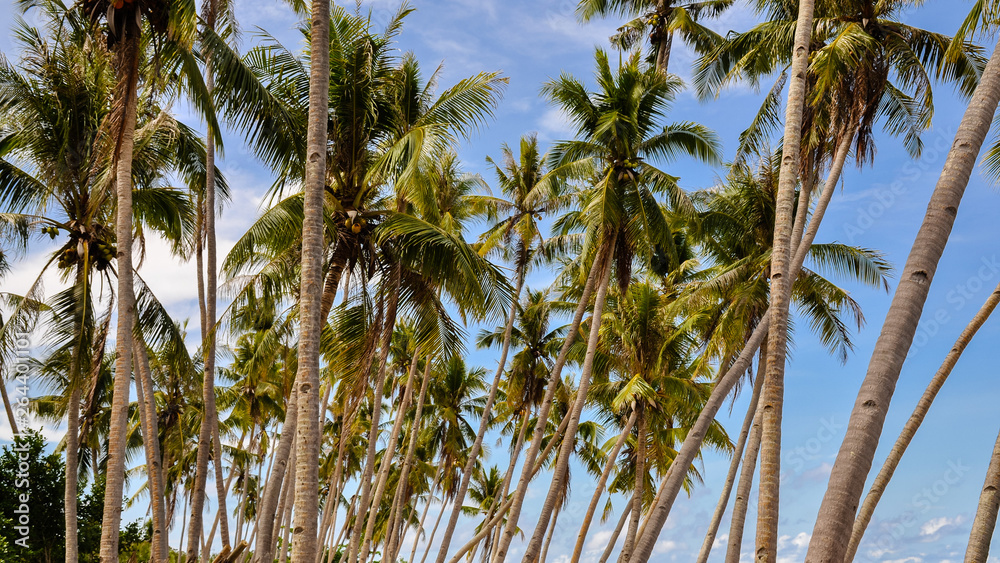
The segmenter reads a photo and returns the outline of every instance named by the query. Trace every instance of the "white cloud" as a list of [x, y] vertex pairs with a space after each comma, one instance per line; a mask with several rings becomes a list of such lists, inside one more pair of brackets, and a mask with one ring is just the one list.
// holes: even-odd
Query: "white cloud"
[[656, 554], [661, 554], [666, 553], [677, 548], [679, 546], [676, 542], [668, 540], [664, 540], [657, 542], [652, 553]]
[[568, 114], [563, 110], [559, 108], [548, 108], [539, 119], [538, 126], [539, 131], [542, 136], [552, 139], [568, 138], [574, 136], [575, 130]]
[[613, 533], [610, 529], [609, 530], [601, 531], [593, 535], [591, 539], [587, 544], [587, 550], [603, 549], [605, 548]]
[[921, 526], [920, 535], [924, 537], [933, 536], [943, 528], [947, 526], [954, 526], [962, 522], [961, 516], [957, 516], [954, 518], [950, 518], [944, 517], [934, 518], [926, 522]]

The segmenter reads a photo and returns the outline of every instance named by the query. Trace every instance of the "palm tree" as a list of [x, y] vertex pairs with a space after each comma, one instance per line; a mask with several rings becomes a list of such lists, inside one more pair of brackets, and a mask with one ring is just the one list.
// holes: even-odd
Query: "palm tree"
[[985, 68], [963, 118], [905, 265], [856, 402], [819, 511], [806, 560], [813, 561], [842, 557], [848, 546], [841, 538], [847, 537], [871, 465], [888, 408], [904, 359], [909, 348], [938, 263], [945, 247], [962, 197], [1000, 99], [1000, 44], [998, 44]]
[[667, 73], [674, 32], [680, 32], [681, 36], [697, 50], [703, 52], [723, 38], [696, 22], [703, 14], [712, 17], [718, 16], [733, 4], [733, 0], [709, 0], [680, 3], [675, 0], [580, 0], [576, 11], [581, 20], [588, 21], [595, 17], [616, 15], [634, 18], [619, 28], [612, 40], [620, 49], [629, 50], [642, 41], [643, 35], [648, 35], [650, 42], [650, 52], [648, 59], [662, 73]]
[[[546, 171], [536, 135], [521, 137], [518, 155], [506, 143], [501, 147], [502, 159], [500, 164], [488, 157], [488, 162], [493, 166], [503, 197], [484, 196], [472, 198], [473, 204], [481, 206], [495, 223], [481, 235], [479, 251], [482, 255], [499, 252], [501, 256], [513, 264], [515, 280], [513, 298], [515, 305], [520, 298], [525, 277], [544, 240], [538, 224], [543, 214], [550, 211], [561, 194], [563, 185], [557, 178], [546, 178]], [[464, 498], [470, 484], [490, 420], [511, 344], [517, 306], [512, 306], [500, 340], [500, 355], [496, 372], [484, 407], [483, 416], [465, 468], [462, 481], [439, 549], [441, 553], [447, 553], [464, 503]]]
[[[590, 94], [579, 80], [567, 75], [546, 84], [542, 92], [569, 113], [578, 131], [578, 140], [559, 142], [552, 149], [554, 169], [594, 174], [582, 220], [585, 230], [580, 260], [595, 274], [587, 284], [596, 289], [591, 327], [576, 400], [570, 411], [551, 485], [525, 556], [529, 560], [538, 556], [548, 520], [566, 478], [568, 460], [590, 383], [602, 315], [613, 263], [618, 264], [617, 277], [620, 288], [629, 283], [629, 266], [634, 256], [651, 257], [655, 247], [672, 248], [669, 231], [656, 195], [666, 194], [676, 208], [690, 204], [673, 177], [652, 165], [649, 160], [685, 154], [710, 162], [718, 161], [718, 140], [712, 132], [694, 123], [663, 124], [660, 119], [680, 87], [680, 81], [642, 64], [638, 54], [633, 54], [616, 72], [612, 71], [606, 53], [598, 49], [596, 54], [598, 91]], [[523, 497], [540, 443], [541, 432], [536, 430], [515, 495], [515, 500], [495, 560], [503, 561], [512, 538]], [[547, 418], [562, 364], [558, 359], [550, 375], [549, 385], [539, 416], [539, 425]], [[583, 312], [590, 302], [587, 286], [567, 338], [569, 342], [575, 340]]]

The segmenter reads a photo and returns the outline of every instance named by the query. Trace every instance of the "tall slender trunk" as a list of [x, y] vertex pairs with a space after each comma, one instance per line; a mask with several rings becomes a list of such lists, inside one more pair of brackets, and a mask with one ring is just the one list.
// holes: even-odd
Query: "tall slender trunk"
[[[770, 323], [770, 307], [751, 335], [738, 357], [722, 376], [718, 378], [709, 398], [686, 437], [664, 480], [656, 501], [647, 517], [647, 529], [641, 531], [636, 551], [632, 556], [633, 561], [645, 562], [649, 559], [658, 536], [669, 515], [670, 509], [683, 484], [687, 469], [697, 456], [710, 425], [738, 380], [749, 367], [753, 356], [767, 336]], [[841, 136], [840, 143], [834, 155], [833, 163], [807, 229], [796, 249], [789, 275], [790, 280], [796, 278], [812, 245], [842, 172], [853, 136], [853, 129]]]
[[497, 394], [509, 351], [513, 325], [515, 320], [527, 267], [527, 253], [525, 249], [525, 243], [521, 242], [520, 249], [514, 297], [504, 330], [502, 347], [497, 369], [482, 415], [478, 431], [467, 461], [463, 469], [462, 478], [456, 497], [455, 503], [443, 536], [442, 543], [438, 557], [438, 563], [442, 563], [447, 551], [457, 525], [478, 457], [481, 451], [485, 435], [490, 422], [492, 410]]
[[996, 526], [998, 511], [1000, 507], [1000, 434], [998, 434], [987, 471], [976, 514], [972, 527], [965, 557], [965, 563], [986, 563], [989, 557], [990, 544]]
[[[297, 451], [293, 448], [290, 455], [288, 475], [283, 484], [275, 520], [271, 525], [271, 532], [272, 542], [276, 542], [282, 531], [282, 524], [286, 516], [294, 503], [293, 499], [295, 483], [294, 477], [296, 468], [296, 457]], [[287, 537], [284, 537], [284, 543], [281, 544], [286, 552], [288, 551]], [[286, 524], [285, 528], [290, 527]]]
[[[382, 498], [395, 455], [399, 437], [412, 396], [413, 385], [419, 354], [419, 348], [415, 352], [409, 368], [408, 377], [396, 418], [385, 449], [377, 478], [376, 486], [369, 508], [365, 532], [360, 553], [360, 561], [366, 561], [370, 551], [376, 522]], [[430, 365], [430, 356], [427, 360], [428, 370]], [[403, 482], [398, 485], [403, 488]]]
[[666, 0], [658, 0], [656, 8], [660, 23], [657, 29], [658, 41], [654, 47], [656, 52], [655, 65], [656, 69], [663, 74], [667, 74], [672, 44], [673, 32], [667, 29], [666, 21], [667, 21], [669, 14]]
[[305, 192], [300, 299], [301, 334], [299, 340], [298, 369], [296, 384], [299, 394], [298, 408], [296, 470], [292, 562], [297, 563], [314, 563], [316, 558], [319, 503], [319, 452], [322, 433], [317, 394], [319, 390], [319, 349], [321, 332], [326, 319], [321, 318], [323, 288], [324, 228], [323, 212], [325, 195], [330, 72], [329, 53], [329, 34], [331, 6], [329, 0], [313, 0], [311, 10], [309, 104], [307, 138], [307, 158], [304, 187]]
[[[524, 558], [530, 560], [538, 556], [544, 533], [542, 522], [547, 520], [555, 507], [558, 498], [563, 492], [568, 474], [569, 459], [575, 447], [575, 436], [588, 393], [599, 341], [599, 332], [610, 279], [617, 235], [612, 234], [601, 254], [598, 268], [601, 272], [600, 284], [597, 289], [589, 334], [587, 350], [581, 371], [580, 380], [574, 403], [568, 417], [569, 423], [563, 437], [549, 490], [542, 507], [539, 522], [526, 549]], [[502, 562], [504, 559], [506, 547], [496, 560]]]
[[[420, 538], [428, 512], [433, 500], [433, 495], [438, 486], [439, 480], [442, 473], [443, 464], [437, 464], [437, 468], [435, 474], [432, 484], [428, 492], [428, 499], [418, 525], [411, 552], [408, 562], [414, 563], [416, 553], [419, 543]], [[428, 542], [428, 550], [430, 544]]]
[[789, 262], [792, 258], [795, 191], [800, 166], [802, 122], [806, 102], [808, 63], [815, 0], [800, 0], [793, 49], [776, 207], [770, 274], [770, 302], [769, 353], [762, 400], [762, 438], [759, 509], [758, 514], [756, 562], [774, 563], [776, 558], [779, 496], [781, 429], [788, 316], [791, 286], [794, 279]]
[[435, 521], [435, 524], [428, 539], [427, 547], [420, 563], [425, 563], [431, 549], [435, 535], [447, 505], [444, 495], [442, 493], [442, 508]]
[[[518, 435], [514, 448], [511, 453], [511, 457], [508, 463], [508, 467], [505, 473], [501, 496], [494, 502], [494, 506], [491, 509], [491, 516], [496, 513], [499, 508], [497, 505], [508, 497], [510, 485], [512, 481], [515, 468], [524, 444], [526, 434], [530, 419], [530, 408], [525, 408]], [[499, 543], [501, 534], [498, 533], [493, 535], [489, 552], [491, 556], [496, 550]]]
[[[759, 371], [755, 380], [752, 394], [730, 465], [726, 478], [723, 484], [723, 489], [698, 556], [696, 563], [706, 563], [712, 549], [721, 521], [726, 510], [739, 467], [741, 458], [756, 414], [764, 379], [763, 374]], [[766, 342], [760, 349], [766, 350]]]
[[[526, 452], [518, 485], [510, 502], [510, 511], [500, 541], [493, 555], [494, 561], [502, 561], [517, 529], [517, 523], [524, 498], [529, 483], [534, 474], [534, 466], [541, 444], [556, 390], [560, 383], [562, 369], [568, 358], [569, 351], [576, 339], [579, 332], [579, 328], [595, 286], [600, 268], [595, 267], [590, 270], [576, 311], [564, 344], [550, 372], [545, 395], [542, 401], [531, 442]], [[436, 563], [443, 563], [447, 554], [447, 544], [442, 544]]]
[[581, 556], [588, 532], [611, 471], [616, 467], [618, 455], [632, 429], [635, 424], [638, 413], [634, 409], [610, 452], [602, 474], [599, 479], [579, 532], [570, 563], [577, 563]]
[[152, 518], [151, 558], [158, 563], [167, 563], [169, 557], [168, 534], [164, 502], [164, 482], [157, 414], [154, 395], [154, 385], [145, 344], [138, 336], [134, 342], [134, 362], [136, 369], [136, 385], [139, 402], [144, 444], [146, 451]]
[[873, 483], [864, 501], [854, 522], [852, 533], [845, 558], [845, 562], [852, 561], [869, 522], [882, 495], [901, 459], [921, 424], [935, 398], [967, 346], [1000, 302], [1000, 285], [998, 285], [960, 335], [921, 397]]
[[77, 563], [79, 557], [78, 548], [77, 506], [79, 465], [78, 460], [79, 449], [80, 389], [78, 382], [73, 384], [67, 408], [66, 455], [64, 503], [65, 525], [65, 563]]
[[[412, 467], [422, 419], [423, 410], [429, 385], [430, 375], [431, 358], [427, 357], [425, 364], [425, 368], [422, 378], [421, 387], [411, 429], [409, 443], [404, 458], [400, 474], [399, 483], [393, 505], [393, 516], [390, 520], [389, 531], [395, 530], [397, 525], [401, 527], [405, 525], [402, 516], [404, 495], [407, 488], [408, 478]], [[401, 538], [397, 542], [393, 534], [393, 542], [386, 548], [387, 560], [395, 562]]]
[[[238, 469], [234, 460], [233, 466], [231, 467], [228, 475], [225, 480], [223, 494], [227, 496], [231, 487], [232, 481], [237, 473]], [[219, 522], [220, 516], [219, 512], [220, 508], [216, 510], [216, 515], [206, 541], [206, 545], [212, 546], [215, 532]], [[245, 428], [241, 433], [240, 437], [236, 446], [236, 451], [241, 451], [248, 431]], [[237, 537], [239, 537], [239, 530], [241, 511], [237, 516]], [[203, 563], [207, 563], [208, 554], [203, 552], [202, 557]], [[253, 434], [253, 424], [252, 422], [250, 434]], [[238, 538], [234, 543], [239, 544]]]
[[359, 501], [359, 513], [351, 533], [351, 540], [346, 563], [356, 563], [360, 549], [363, 529], [366, 520], [360, 514], [371, 502], [372, 484], [379, 427], [379, 422], [384, 391], [388, 354], [397, 311], [401, 278], [401, 266], [397, 264], [394, 268], [391, 291], [388, 301], [379, 352], [379, 368], [374, 388], [370, 429], [364, 469], [360, 477], [361, 487], [361, 493]]
[[[283, 522], [285, 526], [281, 532], [281, 551], [279, 555], [279, 563], [285, 563], [288, 558], [289, 546], [289, 533], [292, 527], [293, 502], [286, 500], [286, 505], [283, 510], [283, 514], [279, 520], [279, 524]], [[293, 457], [288, 481], [290, 484], [289, 490], [286, 494], [286, 499], [291, 495], [294, 489], [296, 480], [295, 475], [297, 469], [295, 461], [298, 453], [293, 451], [292, 455]], [[273, 532], [272, 537], [277, 537], [277, 532]]]
[[627, 521], [629, 520], [632, 509], [632, 503], [629, 502], [619, 519], [619, 521], [616, 527], [608, 541], [608, 543], [598, 563], [606, 563], [610, 557], [613, 551], [621, 532], [624, 528]]
[[276, 448], [272, 458], [273, 466], [269, 472], [269, 476], [261, 498], [260, 505], [257, 515], [256, 526], [260, 531], [257, 536], [254, 558], [255, 563], [269, 563], [273, 562], [274, 546], [272, 532], [272, 525], [275, 518], [283, 482], [288, 465], [291, 449], [295, 441], [298, 412], [298, 387], [294, 385], [286, 409], [285, 422]]
[[761, 416], [759, 405], [759, 393], [758, 384], [763, 385], [762, 374], [766, 372], [767, 351], [768, 345], [766, 337], [759, 350], [758, 379], [755, 383], [755, 391], [758, 395], [758, 400], [753, 412], [751, 429], [748, 435], [748, 440], [742, 462], [742, 469], [736, 491], [733, 512], [731, 518], [726, 563], [739, 563], [741, 554], [745, 524], [761, 440], [762, 429]]
[[627, 561], [633, 550], [639, 523], [642, 513], [644, 476], [646, 464], [645, 453], [645, 438], [647, 421], [642, 404], [637, 404], [636, 409], [639, 413], [635, 452], [636, 456], [634, 485], [632, 499], [632, 511], [620, 560]]
[[138, 24], [131, 22], [126, 25], [115, 51], [115, 62], [117, 83], [115, 89], [116, 111], [120, 111], [117, 121], [116, 146], [113, 154], [117, 200], [116, 228], [118, 291], [118, 314], [116, 340], [117, 351], [108, 442], [107, 472], [100, 547], [100, 560], [104, 563], [116, 563], [118, 559], [119, 532], [123, 501], [131, 364], [132, 321], [135, 315], [135, 301], [133, 285], [132, 248], [132, 161], [137, 108], [137, 90], [140, 41]]
[[1000, 43], [998, 43], [967, 108], [909, 255], [873, 353], [869, 368], [860, 390], [818, 514], [806, 559], [810, 562], [843, 560], [851, 527], [866, 478], [870, 470], [891, 398], [903, 363], [912, 342], [933, 277], [954, 223], [961, 200], [1000, 99]]
[[537, 561], [540, 563], [545, 563], [547, 558], [548, 551], [552, 538], [554, 534], [560, 509], [558, 508], [554, 510], [550, 523], [549, 523], [545, 541], [540, 556]]
[[4, 404], [5, 409], [13, 434], [19, 434], [18, 428], [6, 388], [5, 378], [0, 377], [0, 395]]

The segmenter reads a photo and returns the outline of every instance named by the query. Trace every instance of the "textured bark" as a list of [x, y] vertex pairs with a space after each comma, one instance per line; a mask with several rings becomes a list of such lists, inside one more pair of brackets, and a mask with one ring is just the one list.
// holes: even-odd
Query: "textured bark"
[[138, 27], [127, 23], [125, 35], [116, 46], [115, 61], [117, 83], [115, 92], [117, 139], [114, 155], [115, 187], [117, 197], [116, 224], [118, 295], [118, 314], [116, 338], [117, 355], [116, 359], [109, 433], [105, 497], [100, 548], [100, 563], [116, 563], [118, 559], [119, 532], [123, 502], [131, 363], [132, 322], [135, 316], [135, 299], [133, 285], [132, 246], [132, 162], [137, 106], [137, 89], [140, 40]]
[[[695, 459], [710, 425], [738, 380], [749, 367], [753, 356], [767, 335], [770, 322], [770, 307], [755, 329], [738, 357], [722, 376], [718, 378], [710, 396], [686, 437], [664, 480], [656, 501], [647, 517], [646, 529], [641, 532], [636, 551], [632, 557], [633, 561], [645, 562], [649, 559], [658, 536], [669, 515], [670, 509], [682, 486], [686, 470]], [[814, 240], [840, 177], [848, 152], [853, 132], [843, 135], [834, 157], [834, 162], [829, 173], [805, 234], [796, 249], [789, 277], [795, 280]]]
[[948, 240], [961, 200], [1000, 99], [1000, 44], [998, 44], [982, 75], [980, 82], [965, 112], [906, 263], [900, 274], [900, 279], [850, 418], [844, 440], [833, 467], [828, 486], [818, 514], [806, 560], [810, 562], [842, 562], [864, 484], [870, 470], [884, 422], [900, 371], [913, 339], [937, 266]]
[[324, 228], [323, 212], [325, 194], [330, 72], [329, 43], [331, 3], [327, 0], [313, 0], [311, 10], [309, 99], [302, 254], [299, 312], [301, 317], [297, 376], [295, 384], [299, 394], [297, 407], [299, 411], [297, 424], [294, 517], [292, 562], [297, 563], [316, 563], [319, 502], [319, 455], [322, 427], [318, 409], [320, 336], [325, 320], [321, 316], [323, 289]]
[[976, 514], [972, 527], [965, 557], [965, 563], [986, 563], [989, 557], [990, 544], [996, 526], [998, 510], [1000, 506], [1000, 434], [998, 434], [987, 471]]
[[800, 0], [793, 47], [775, 216], [774, 233], [770, 271], [770, 305], [769, 350], [762, 401], [762, 437], [759, 508], [758, 512], [756, 562], [761, 563], [775, 563], [778, 531], [781, 429], [788, 316], [792, 279], [790, 264], [793, 242], [791, 238], [794, 218], [795, 189], [800, 165], [802, 122], [806, 98], [808, 65], [814, 7], [814, 0]]
[[[456, 494], [454, 506], [444, 533], [438, 557], [438, 563], [442, 562], [445, 557], [458, 522], [464, 502], [474, 471], [491, 418], [492, 409], [495, 401], [508, 356], [513, 325], [515, 320], [527, 266], [526, 259], [522, 259], [519, 264], [514, 297], [506, 322], [500, 356], [496, 373], [485, 404], [478, 431], [467, 461], [463, 469], [462, 479]], [[525, 255], [522, 244], [522, 258]]]
[[[721, 521], [726, 510], [739, 467], [741, 458], [756, 414], [763, 383], [762, 373], [758, 370], [749, 404], [726, 478], [723, 484], [723, 489], [718, 502], [697, 559], [696, 563], [706, 563], [711, 552]], [[766, 350], [766, 342], [761, 348]]]
[[[280, 522], [284, 522], [284, 529], [282, 530], [281, 551], [279, 555], [279, 563], [286, 563], [288, 558], [289, 546], [289, 534], [291, 529], [291, 525], [293, 506], [293, 502], [286, 502]], [[292, 452], [293, 458], [289, 479], [290, 488], [294, 489], [296, 467], [295, 460], [296, 452]], [[278, 533], [274, 533], [272, 537], [276, 537]]]
[[140, 404], [140, 414], [143, 436], [143, 442], [146, 453], [146, 461], [152, 517], [151, 548], [151, 560], [155, 563], [167, 563], [169, 559], [168, 531], [164, 503], [164, 481], [161, 451], [159, 440], [158, 418], [154, 395], [154, 386], [147, 353], [144, 343], [137, 338], [134, 344], [134, 364], [137, 369], [135, 378], [138, 397]]
[[622, 561], [627, 561], [633, 551], [640, 518], [642, 514], [644, 475], [646, 466], [645, 451], [645, 439], [647, 420], [641, 404], [636, 407], [639, 412], [638, 428], [636, 440], [636, 451], [635, 474], [632, 502], [632, 511], [620, 559]]
[[67, 428], [65, 442], [66, 459], [65, 470], [64, 512], [65, 520], [65, 563], [76, 563], [79, 557], [78, 546], [78, 532], [77, 517], [79, 434], [80, 404], [81, 391], [78, 383], [74, 381], [67, 408]]
[[[575, 437], [589, 389], [600, 336], [599, 332], [611, 274], [616, 238], [613, 234], [607, 243], [597, 268], [601, 270], [601, 276], [595, 297], [595, 301], [589, 329], [588, 347], [581, 370], [580, 380], [574, 403], [568, 417], [569, 423], [562, 440], [548, 494], [542, 506], [539, 522], [526, 549], [524, 559], [529, 561], [537, 557], [544, 537], [545, 525], [564, 490], [568, 476], [569, 461], [575, 448]], [[502, 562], [504, 553], [499, 556], [497, 560]]]
[[895, 470], [941, 388], [949, 376], [960, 357], [979, 329], [986, 321], [1000, 302], [1000, 285], [997, 285], [984, 304], [960, 335], [921, 397], [873, 483], [864, 501], [854, 522], [852, 533], [845, 558], [845, 562], [853, 561], [857, 549], [879, 501]]
[[577, 563], [581, 557], [589, 528], [591, 524], [608, 479], [612, 470], [617, 464], [617, 457], [625, 441], [636, 421], [637, 411], [633, 411], [610, 452], [602, 474], [598, 481], [596, 488], [584, 517], [578, 537], [570, 563]]
[[256, 549], [254, 555], [254, 563], [268, 563], [273, 562], [274, 546], [272, 532], [272, 527], [275, 517], [284, 478], [288, 465], [291, 450], [295, 440], [298, 412], [297, 399], [298, 393], [294, 385], [287, 405], [284, 425], [272, 459], [273, 464], [265, 487], [262, 495], [257, 515], [256, 526], [259, 530], [256, 539]]
[[[518, 484], [511, 500], [510, 511], [501, 539], [493, 555], [494, 561], [502, 561], [516, 531], [521, 507], [530, 481], [534, 474], [533, 466], [538, 455], [556, 390], [559, 384], [562, 370], [567, 360], [569, 351], [579, 332], [579, 328], [595, 286], [599, 268], [591, 268], [579, 303], [564, 344], [550, 373], [545, 395], [542, 401], [532, 439], [526, 454]], [[447, 552], [446, 545], [439, 552], [437, 563], [443, 563]]]
[[668, 0], [658, 0], [657, 5], [657, 10], [661, 23], [658, 30], [660, 37], [656, 49], [656, 56], [655, 67], [662, 73], [667, 74], [672, 45], [673, 32], [666, 29], [665, 23], [669, 16]]

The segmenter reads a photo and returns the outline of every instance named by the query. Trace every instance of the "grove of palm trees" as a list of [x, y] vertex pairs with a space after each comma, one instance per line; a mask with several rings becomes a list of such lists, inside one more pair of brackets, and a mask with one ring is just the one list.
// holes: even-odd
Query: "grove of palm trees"
[[357, 0], [19, 0], [6, 2], [0, 60], [0, 563], [405, 563], [806, 562], [988, 563], [1000, 505], [1000, 400], [990, 316], [1000, 301], [997, 210], [1000, 140], [992, 130], [1000, 100], [1000, 1], [846, 0]]

